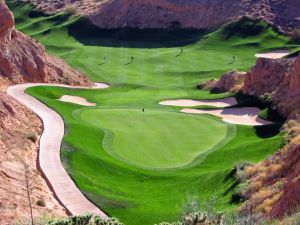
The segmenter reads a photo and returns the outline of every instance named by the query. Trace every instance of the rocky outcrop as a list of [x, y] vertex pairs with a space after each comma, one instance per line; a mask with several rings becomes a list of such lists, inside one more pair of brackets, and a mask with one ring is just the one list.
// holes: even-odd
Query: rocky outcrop
[[9, 11], [6, 6], [3, 2], [0, 2], [0, 25], [1, 23], [0, 30], [0, 43], [2, 43], [6, 44], [11, 41], [12, 35], [13, 37], [14, 27], [14, 18], [12, 12]]
[[246, 72], [242, 72], [232, 71], [227, 73], [223, 74], [219, 80], [215, 79], [208, 80], [197, 85], [197, 88], [210, 91], [212, 93], [234, 92], [238, 92], [243, 86]]
[[277, 158], [280, 159], [283, 166], [276, 181], [281, 180], [282, 184], [281, 196], [278, 200], [272, 207], [268, 215], [273, 218], [283, 218], [286, 214], [293, 213], [293, 210], [297, 208], [299, 204], [300, 200], [300, 144], [298, 145], [291, 145], [286, 151], [281, 152], [282, 156]]
[[55, 0], [45, 0], [41, 1], [29, 0], [39, 8], [49, 13], [57, 12], [62, 10], [87, 16], [98, 27], [107, 29], [127, 27], [136, 28], [160, 28], [175, 27], [205, 29], [213, 29], [223, 24], [237, 19], [245, 15], [263, 19], [284, 31], [289, 31], [300, 26], [300, 15], [299, 10], [294, 10], [300, 7], [300, 2], [293, 0], [208, 0], [192, 0], [188, 1], [184, 0], [105, 0], [101, 1], [95, 0], [77, 0], [71, 1], [63, 0], [59, 1]]
[[240, 90], [244, 83], [245, 75], [247, 73], [243, 72], [239, 72], [233, 71], [234, 72], [229, 72], [224, 74], [221, 78], [214, 86], [211, 90], [213, 92], [230, 92], [228, 91], [236, 92]]
[[248, 189], [245, 194], [247, 200], [242, 207], [242, 212], [249, 214], [251, 210], [262, 217], [275, 218], [282, 218], [286, 215], [294, 212], [294, 209], [300, 204], [300, 163], [300, 69], [300, 54], [298, 58], [290, 59], [275, 59], [259, 58], [256, 64], [245, 76], [244, 85], [241, 90], [244, 94], [262, 98], [267, 96], [272, 106], [283, 116], [287, 118], [287, 121], [283, 128], [286, 131], [285, 146], [263, 162], [247, 168], [245, 175], [247, 177]]
[[266, 93], [273, 93], [277, 90], [279, 85], [283, 82], [284, 77], [288, 74], [291, 69], [293, 64], [293, 60], [283, 59], [278, 59], [258, 58], [258, 59], [254, 67], [248, 72], [246, 76], [244, 85], [243, 90], [244, 93], [250, 95], [260, 96]]
[[258, 96], [269, 95], [273, 106], [282, 116], [290, 118], [295, 118], [299, 116], [300, 110], [300, 56], [296, 59], [273, 59], [259, 58], [256, 64], [246, 75], [244, 86], [242, 90], [244, 94], [255, 96], [260, 97]]
[[242, 212], [249, 214], [249, 210], [251, 210], [262, 217], [273, 218], [283, 218], [287, 215], [293, 214], [300, 202], [300, 142], [296, 143], [292, 143], [274, 154], [266, 160], [258, 164], [251, 166], [246, 169], [246, 174], [248, 177], [248, 189], [246, 195], [248, 200], [244, 204], [242, 207]]
[[84, 75], [74, 70], [61, 60], [49, 55], [45, 53], [45, 49], [41, 44], [18, 31], [14, 27], [14, 19], [12, 14], [3, 1], [4, 0], [0, 0], [0, 72], [0, 76], [6, 78], [14, 83], [31, 82], [49, 82], [64, 83], [74, 85], [89, 85], [89, 82]]

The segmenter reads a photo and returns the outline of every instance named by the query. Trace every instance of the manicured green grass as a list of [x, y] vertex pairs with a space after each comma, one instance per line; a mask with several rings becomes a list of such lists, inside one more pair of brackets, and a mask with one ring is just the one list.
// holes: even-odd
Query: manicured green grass
[[[101, 129], [105, 128], [106, 134], [102, 144], [107, 153], [129, 164], [135, 165], [142, 168], [155, 169], [181, 167], [188, 164], [201, 154], [211, 149], [225, 138], [227, 133], [227, 125], [211, 118], [192, 115], [186, 115], [174, 112], [164, 112], [153, 110], [147, 110], [144, 112], [140, 109], [102, 109], [96, 110], [95, 109], [85, 111], [81, 114], [81, 118], [88, 124], [94, 124]], [[214, 133], [214, 135], [208, 136], [209, 133]]]
[[[255, 53], [281, 48], [296, 49], [295, 45], [291, 44], [288, 39], [278, 34], [268, 25], [259, 21], [244, 20], [219, 29], [203, 36], [203, 32], [186, 31], [191, 33], [173, 39], [171, 35], [162, 30], [146, 31], [154, 36], [152, 40], [135, 31], [99, 31], [92, 27], [78, 28], [82, 21], [72, 16], [59, 15], [49, 16], [32, 14], [32, 8], [28, 5], [9, 4], [16, 17], [17, 28], [37, 39], [45, 45], [48, 52], [61, 57], [74, 67], [82, 71], [94, 81], [107, 82], [113, 85], [107, 90], [89, 90], [67, 89], [55, 87], [39, 87], [27, 89], [29, 93], [54, 109], [65, 119], [66, 133], [62, 147], [62, 160], [68, 172], [85, 195], [107, 213], [118, 218], [127, 225], [150, 225], [163, 221], [173, 221], [180, 218], [182, 211], [182, 205], [190, 195], [196, 195], [203, 203], [214, 194], [218, 200], [216, 207], [221, 210], [231, 210], [238, 206], [230, 201], [236, 179], [229, 175], [235, 162], [245, 160], [256, 162], [273, 153], [282, 144], [282, 135], [274, 133], [266, 137], [261, 134], [264, 130], [246, 126], [237, 126], [226, 124], [213, 117], [181, 114], [178, 107], [159, 106], [159, 101], [178, 98], [209, 99], [224, 97], [229, 94], [212, 94], [194, 88], [200, 81], [218, 77], [228, 70], [248, 70], [255, 62]], [[97, 107], [88, 108], [68, 103], [60, 103], [57, 99], [65, 94], [80, 96], [97, 103]], [[132, 64], [125, 66], [132, 55], [134, 59]], [[236, 64], [230, 64], [232, 56], [236, 56]], [[179, 57], [180, 48], [184, 48], [184, 53]], [[165, 41], [169, 38], [170, 43]]]

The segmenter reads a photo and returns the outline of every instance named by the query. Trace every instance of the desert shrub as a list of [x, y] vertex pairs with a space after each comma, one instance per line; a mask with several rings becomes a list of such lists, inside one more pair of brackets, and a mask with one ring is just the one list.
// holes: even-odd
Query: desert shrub
[[72, 15], [77, 14], [77, 8], [73, 5], [71, 4], [67, 4], [65, 7], [65, 13], [69, 15]]
[[84, 215], [82, 216], [73, 216], [66, 219], [58, 220], [53, 220], [48, 222], [47, 224], [50, 225], [124, 225], [118, 221], [118, 220], [114, 218], [110, 218], [104, 219], [98, 216], [88, 215]]
[[163, 222], [156, 225], [201, 225], [210, 224], [221, 225], [222, 223], [222, 218], [223, 214], [221, 213], [220, 212], [216, 218], [217, 219], [209, 219], [206, 213], [199, 212], [195, 212], [185, 216], [182, 220], [182, 222], [175, 222], [169, 223], [167, 222]]
[[200, 83], [197, 85], [197, 89], [204, 90], [210, 90], [208, 91], [212, 90], [218, 81], [219, 80], [213, 79], [209, 79], [211, 80], [204, 81]]
[[183, 201], [182, 208], [182, 217], [183, 217], [189, 214], [199, 211], [200, 208], [199, 201], [200, 203], [198, 195], [189, 194], [186, 199], [184, 203]]
[[298, 28], [294, 29], [291, 33], [291, 36], [292, 40], [296, 42], [300, 42], [300, 29]]
[[243, 182], [246, 178], [247, 175], [245, 169], [250, 166], [254, 164], [249, 161], [245, 160], [237, 162], [234, 165], [235, 176], [237, 180], [239, 183]]
[[248, 189], [248, 184], [245, 182], [241, 183], [234, 189], [234, 192], [231, 197], [231, 202], [236, 203], [241, 203], [247, 200], [246, 195], [246, 193]]
[[273, 94], [271, 93], [266, 93], [260, 96], [259, 97], [259, 98], [263, 103], [267, 105], [271, 105], [273, 98]]
[[247, 180], [248, 174], [246, 169], [250, 167], [250, 166], [254, 164], [248, 161], [244, 160], [245, 161], [236, 162], [233, 167], [234, 177], [235, 175], [236, 181], [236, 186], [234, 189], [234, 191], [231, 197], [231, 202], [238, 203], [244, 202], [246, 199], [246, 193], [248, 189], [248, 184]]
[[36, 142], [38, 138], [37, 134], [34, 133], [34, 132], [30, 132], [26, 134], [26, 138], [30, 140], [34, 143], [36, 143]]
[[267, 120], [269, 118], [268, 109], [269, 108], [264, 108], [266, 109], [261, 110], [258, 115], [260, 118]]
[[46, 205], [45, 201], [43, 200], [45, 199], [39, 199], [38, 201], [37, 199], [36, 205], [43, 207], [47, 206]]

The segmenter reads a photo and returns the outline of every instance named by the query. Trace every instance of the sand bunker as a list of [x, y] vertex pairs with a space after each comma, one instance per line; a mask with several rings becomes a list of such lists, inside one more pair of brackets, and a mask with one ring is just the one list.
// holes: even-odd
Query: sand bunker
[[279, 59], [284, 57], [288, 55], [289, 53], [290, 55], [290, 51], [286, 50], [275, 50], [277, 51], [273, 51], [268, 53], [261, 53], [254, 55], [258, 58], [264, 58]]
[[88, 101], [84, 98], [76, 96], [67, 95], [63, 95], [59, 100], [59, 101], [71, 103], [80, 105], [85, 106], [96, 106], [96, 103], [93, 103]]
[[208, 114], [216, 116], [221, 117], [223, 121], [234, 124], [246, 125], [257, 126], [263, 125], [272, 124], [272, 122], [261, 119], [258, 115], [260, 111], [260, 109], [253, 107], [244, 107], [240, 108], [230, 108], [218, 110], [205, 110], [191, 109], [185, 108], [181, 110], [181, 112], [195, 114]]
[[230, 97], [228, 98], [221, 99], [215, 100], [195, 100], [185, 99], [171, 100], [163, 101], [159, 103], [160, 105], [177, 106], [187, 107], [200, 106], [207, 106], [222, 107], [226, 107], [236, 105], [237, 103], [236, 99], [234, 97]]
[[104, 83], [94, 83], [94, 87], [93, 85], [92, 89], [105, 89], [111, 86], [107, 85], [109, 84]]

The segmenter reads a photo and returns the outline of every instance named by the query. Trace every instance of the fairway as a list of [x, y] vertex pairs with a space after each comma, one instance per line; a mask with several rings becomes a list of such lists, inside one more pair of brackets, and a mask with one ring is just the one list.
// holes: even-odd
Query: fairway
[[143, 112], [140, 110], [122, 110], [124, 109], [112, 110], [101, 109], [99, 110], [89, 110], [85, 111], [81, 114], [81, 118], [87, 123], [94, 124], [98, 127], [106, 130], [102, 144], [107, 153], [129, 164], [135, 165], [142, 168], [157, 169], [181, 167], [188, 164], [201, 154], [211, 149], [226, 137], [227, 129], [227, 125], [217, 120], [208, 117], [187, 115], [174, 112], [166, 112], [150, 110]]
[[[268, 24], [247, 18], [212, 31], [186, 30], [175, 31], [161, 30], [100, 30], [83, 20], [73, 15], [58, 14], [54, 15], [32, 14], [33, 8], [27, 4], [19, 4], [9, 1], [9, 6], [15, 15], [17, 28], [41, 42], [49, 53], [61, 57], [73, 67], [84, 73], [94, 82], [107, 82], [111, 87], [101, 90], [85, 90], [46, 86], [29, 88], [27, 92], [59, 113], [65, 121], [65, 134], [61, 149], [61, 159], [65, 169], [85, 196], [109, 215], [117, 218], [126, 225], [151, 225], [166, 221], [175, 221], [180, 219], [188, 200], [194, 197], [199, 205], [207, 202], [212, 196], [217, 199], [215, 209], [225, 211], [235, 210], [240, 205], [232, 199], [237, 179], [231, 174], [234, 164], [241, 161], [258, 162], [278, 149], [283, 141], [283, 134], [279, 132], [277, 124], [258, 127], [228, 124], [213, 116], [201, 115], [190, 115], [179, 112], [183, 107], [178, 106], [160, 105], [159, 102], [172, 99], [204, 100], [231, 97], [232, 93], [212, 94], [204, 90], [199, 90], [195, 87], [202, 81], [220, 77], [224, 73], [231, 70], [248, 71], [256, 62], [255, 54], [280, 49], [293, 50], [300, 47], [290, 42], [287, 38], [279, 34]], [[64, 95], [81, 97], [96, 105], [89, 107], [58, 100]], [[230, 64], [234, 55], [236, 63]]]

